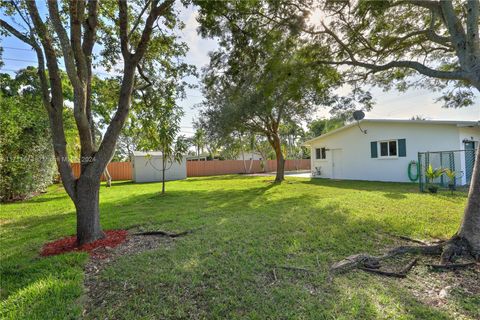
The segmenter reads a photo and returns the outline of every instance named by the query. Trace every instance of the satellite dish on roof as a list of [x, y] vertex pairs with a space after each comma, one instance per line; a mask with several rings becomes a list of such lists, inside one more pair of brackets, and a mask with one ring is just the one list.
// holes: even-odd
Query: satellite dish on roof
[[357, 124], [359, 128], [362, 133], [367, 134], [367, 130], [362, 129], [360, 126], [360, 120], [364, 119], [365, 115], [365, 113], [361, 110], [357, 110], [353, 112], [353, 117], [357, 122]]
[[360, 120], [364, 119], [365, 115], [365, 113], [361, 110], [357, 110], [353, 112], [353, 117], [356, 121], [360, 121]]

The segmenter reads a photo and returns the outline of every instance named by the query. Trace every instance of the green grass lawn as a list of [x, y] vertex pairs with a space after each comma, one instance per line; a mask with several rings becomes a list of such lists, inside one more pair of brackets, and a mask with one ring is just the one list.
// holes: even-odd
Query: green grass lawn
[[[87, 317], [94, 319], [155, 319], [170, 318], [216, 319], [372, 319], [385, 318], [408, 319], [447, 319], [480, 317], [480, 299], [478, 295], [467, 296], [460, 290], [456, 290], [445, 307], [436, 307], [413, 295], [415, 281], [384, 278], [357, 271], [327, 279], [327, 271], [330, 264], [346, 256], [363, 251], [378, 253], [396, 243], [393, 234], [428, 240], [448, 237], [457, 229], [466, 200], [466, 194], [442, 194], [434, 195], [418, 193], [416, 185], [372, 182], [318, 180], [291, 178], [281, 185], [271, 184], [265, 177], [221, 176], [191, 179], [167, 183], [167, 195], [159, 196], [160, 184], [114, 183], [112, 188], [101, 188], [101, 221], [104, 229], [130, 229], [181, 231], [193, 228], [195, 232], [156, 249], [118, 258], [99, 274], [99, 279], [107, 288], [104, 303], [90, 311]], [[75, 253], [43, 258], [38, 255], [42, 244], [75, 233], [74, 206], [60, 186], [52, 186], [47, 193], [24, 202], [2, 205], [0, 209], [1, 295], [0, 316], [7, 319], [64, 319], [81, 317], [86, 299], [83, 284], [83, 269], [88, 259], [86, 253]], [[279, 269], [282, 265], [305, 267], [316, 271], [311, 273]], [[427, 275], [421, 266], [414, 269], [412, 277], [419, 279]], [[276, 270], [276, 281], [272, 269]]]

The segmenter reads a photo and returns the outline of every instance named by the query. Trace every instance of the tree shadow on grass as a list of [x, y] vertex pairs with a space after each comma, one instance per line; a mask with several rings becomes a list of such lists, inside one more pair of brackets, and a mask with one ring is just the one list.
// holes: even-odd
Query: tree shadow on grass
[[[163, 196], [151, 190], [138, 194], [127, 195], [101, 202], [101, 221], [104, 229], [126, 229], [140, 226], [145, 229], [163, 229], [171, 232], [204, 227], [178, 240], [172, 250], [159, 249], [155, 251], [122, 258], [110, 267], [105, 275], [109, 280], [109, 295], [103, 308], [94, 310], [91, 316], [127, 318], [129, 314], [134, 316], [203, 315], [207, 317], [245, 317], [254, 316], [266, 318], [323, 316], [349, 314], [375, 318], [382, 310], [375, 310], [379, 298], [372, 294], [357, 293], [355, 300], [359, 311], [352, 310], [346, 285], [374, 289], [370, 278], [351, 281], [347, 277], [345, 286], [327, 286], [325, 271], [332, 262], [345, 256], [363, 251], [374, 253], [381, 251], [385, 245], [376, 235], [386, 227], [383, 222], [371, 218], [359, 219], [339, 202], [323, 201], [309, 193], [297, 195], [284, 190], [279, 196], [274, 188], [281, 192], [283, 187], [269, 183], [262, 183], [258, 186], [240, 189], [182, 189], [191, 182], [187, 180], [176, 185]], [[25, 315], [40, 318], [53, 314], [68, 317], [78, 313], [78, 309], [68, 308], [81, 296], [82, 267], [87, 255], [79, 253], [43, 258], [37, 256], [42, 243], [73, 233], [75, 226], [74, 213], [61, 213], [11, 223], [2, 234], [2, 244], [14, 246], [1, 267], [6, 314], [21, 317]], [[286, 264], [314, 267], [320, 270], [318, 275], [299, 279], [295, 272], [282, 273], [280, 282], [271, 287], [265, 280], [273, 265]], [[406, 310], [398, 312], [406, 315], [412, 304], [422, 310], [442, 315], [431, 307], [425, 306], [411, 295], [408, 303], [392, 289], [383, 294], [391, 296], [389, 304], [400, 305]], [[125, 294], [125, 281], [141, 289]], [[312, 295], [307, 288], [313, 287], [320, 289], [319, 295]], [[65, 287], [54, 284], [59, 282], [69, 284]], [[225, 180], [221, 177], [207, 180]]]
[[298, 180], [302, 183], [314, 186], [330, 187], [334, 188], [351, 189], [359, 190], [364, 191], [377, 191], [409, 193], [418, 193], [418, 185], [413, 183], [384, 182], [376, 181], [350, 180], [340, 180], [324, 179], [314, 178], [316, 179], [304, 180]]
[[[106, 305], [90, 311], [89, 318], [115, 317], [126, 318], [130, 315], [162, 317], [175, 314], [179, 317], [236, 318], [279, 318], [287, 316], [293, 318], [314, 318], [343, 317], [349, 319], [375, 319], [385, 317], [388, 313], [399, 317], [413, 314], [422, 319], [448, 319], [447, 314], [424, 304], [406, 291], [400, 291], [401, 284], [367, 275], [341, 276], [331, 284], [327, 283], [326, 270], [333, 261], [344, 256], [363, 251], [375, 252], [383, 249], [374, 231], [382, 230], [382, 225], [371, 219], [362, 220], [352, 216], [349, 211], [338, 204], [315, 205], [307, 196], [293, 197], [287, 200], [278, 200], [273, 211], [267, 202], [250, 207], [255, 201], [247, 202], [243, 195], [231, 194], [230, 201], [225, 201], [221, 215], [211, 214], [205, 229], [179, 240], [173, 250], [162, 249], [121, 258], [100, 275], [99, 280], [105, 291]], [[272, 269], [280, 265], [288, 265], [318, 270], [318, 274], [307, 274], [277, 269], [276, 281], [270, 276]], [[306, 210], [299, 212], [291, 208], [292, 199], [305, 203]], [[122, 288], [126, 281], [135, 289], [134, 295], [126, 296]], [[196, 219], [187, 219], [190, 226], [197, 225]], [[239, 202], [243, 203], [243, 208], [238, 207]]]
[[400, 200], [405, 199], [408, 197], [401, 193], [387, 193], [382, 195], [384, 196], [384, 197], [396, 200]]

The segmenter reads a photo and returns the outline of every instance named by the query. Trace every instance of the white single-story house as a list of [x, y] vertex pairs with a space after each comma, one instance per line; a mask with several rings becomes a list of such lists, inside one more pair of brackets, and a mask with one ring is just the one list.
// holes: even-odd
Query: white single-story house
[[[407, 120], [381, 119], [364, 119], [359, 122], [355, 122], [312, 139], [305, 142], [304, 146], [311, 147], [311, 167], [313, 176], [328, 178], [378, 181], [409, 182], [408, 168], [410, 161], [418, 161], [418, 152], [449, 151], [471, 149], [478, 149], [480, 138], [480, 122], [476, 121]], [[467, 184], [473, 167], [474, 151], [470, 152], [456, 152], [455, 154], [459, 159], [459, 164], [455, 170], [462, 172], [460, 184]]]
[[[147, 152], [133, 151], [133, 160], [132, 164], [133, 168], [133, 182], [155, 182], [162, 181], [162, 169], [163, 157], [161, 152]], [[176, 162], [170, 163], [169, 161], [166, 166], [165, 176], [165, 180], [179, 180], [186, 179], [187, 175], [186, 162], [186, 156], [180, 163]]]

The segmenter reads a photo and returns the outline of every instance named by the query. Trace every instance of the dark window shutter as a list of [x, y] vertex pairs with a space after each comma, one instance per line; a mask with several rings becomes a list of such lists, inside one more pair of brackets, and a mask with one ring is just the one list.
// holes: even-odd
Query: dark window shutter
[[378, 157], [377, 146], [377, 141], [372, 141], [371, 144], [371, 158], [376, 158]]
[[398, 142], [398, 147], [399, 157], [406, 157], [406, 139], [399, 139]]

